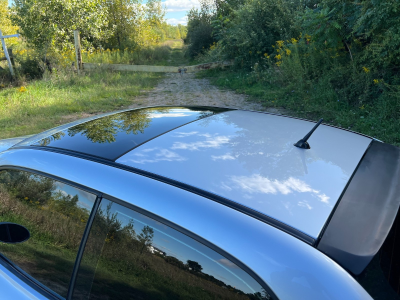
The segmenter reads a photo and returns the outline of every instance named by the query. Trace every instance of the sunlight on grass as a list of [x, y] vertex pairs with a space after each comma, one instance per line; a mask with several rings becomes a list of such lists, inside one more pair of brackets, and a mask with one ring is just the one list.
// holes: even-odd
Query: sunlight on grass
[[163, 73], [145, 73], [93, 72], [80, 77], [74, 74], [54, 74], [47, 76], [42, 80], [33, 81], [23, 87], [11, 88], [0, 90], [0, 128], [1, 126], [0, 138], [7, 138], [37, 133], [69, 121], [92, 114], [122, 109], [131, 104], [138, 95], [154, 87], [158, 80], [163, 77]]

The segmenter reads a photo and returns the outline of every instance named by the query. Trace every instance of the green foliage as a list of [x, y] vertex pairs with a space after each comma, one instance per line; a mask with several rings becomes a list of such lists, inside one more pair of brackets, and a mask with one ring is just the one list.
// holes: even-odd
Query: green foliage
[[249, 0], [232, 13], [234, 18], [230, 21], [226, 19], [220, 18], [223, 25], [219, 25], [220, 35], [219, 47], [221, 47], [227, 58], [236, 60], [243, 67], [251, 66], [262, 58], [264, 53], [272, 53], [274, 45], [276, 41], [288, 38], [293, 27], [293, 16], [285, 0]]
[[107, 40], [104, 46], [107, 48], [117, 48], [121, 50], [127, 47], [133, 47], [137, 46], [135, 39], [136, 31], [138, 26], [137, 22], [138, 22], [137, 10], [135, 9], [141, 2], [137, 0], [115, 0], [111, 1], [106, 1], [107, 10], [108, 14], [108, 29], [111, 33], [111, 35]]
[[0, 128], [1, 126], [0, 138], [5, 138], [37, 133], [70, 121], [101, 112], [112, 111], [135, 104], [140, 105], [142, 100], [136, 98], [145, 91], [151, 89], [164, 76], [160, 73], [150, 73], [136, 72], [132, 73], [110, 72], [87, 72], [85, 76], [77, 76], [72, 73], [53, 70], [52, 74], [45, 73], [43, 80], [38, 80], [17, 88], [11, 87], [0, 90]]
[[185, 39], [185, 43], [188, 44], [188, 53], [191, 58], [203, 53], [210, 48], [210, 47], [215, 41], [213, 34], [213, 28], [211, 23], [213, 15], [213, 8], [212, 3], [208, 2], [205, 0], [201, 2], [201, 9], [192, 8], [188, 13], [188, 17], [187, 34]]
[[33, 79], [42, 78], [42, 77], [44, 73], [44, 69], [38, 57], [28, 57], [24, 58], [17, 56], [16, 60], [19, 64], [17, 71], [20, 74], [24, 74], [25, 77], [29, 79]]
[[28, 0], [15, 0], [13, 8], [12, 20], [18, 26], [21, 33], [36, 50], [46, 53], [52, 49], [67, 49], [73, 47], [73, 30], [79, 29], [81, 34], [82, 44], [86, 47], [98, 44], [103, 40], [108, 37], [109, 33], [105, 30], [108, 23], [108, 12], [102, 0], [48, 0], [44, 1]]

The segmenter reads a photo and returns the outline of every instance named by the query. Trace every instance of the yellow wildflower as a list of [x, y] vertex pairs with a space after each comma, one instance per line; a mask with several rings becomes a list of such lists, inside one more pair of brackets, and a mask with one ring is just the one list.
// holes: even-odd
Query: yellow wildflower
[[25, 86], [21, 86], [19, 90], [19, 92], [23, 92], [27, 91], [27, 90]]
[[287, 49], [285, 49], [287, 55], [289, 56], [291, 54], [291, 50]]
[[267, 57], [269, 55], [266, 53], [264, 53], [264, 57]]
[[30, 198], [26, 197], [23, 199], [27, 200]]
[[277, 64], [275, 65], [280, 66], [282, 63], [282, 61], [279, 61], [275, 63]]
[[280, 54], [279, 54], [274, 57], [278, 60], [280, 60], [282, 58]]
[[378, 84], [379, 82], [379, 80], [377, 79], [373, 79], [374, 84]]
[[371, 70], [366, 67], [362, 67], [364, 72], [367, 73], [371, 72], [369, 71]]
[[294, 38], [291, 38], [292, 45], [293, 44], [295, 44], [299, 41]]
[[284, 44], [284, 41], [277, 41], [276, 43], [280, 49]]

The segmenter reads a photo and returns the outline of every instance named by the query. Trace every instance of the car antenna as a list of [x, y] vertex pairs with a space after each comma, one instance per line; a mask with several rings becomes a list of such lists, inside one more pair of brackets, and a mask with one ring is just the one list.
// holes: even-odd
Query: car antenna
[[296, 143], [293, 145], [299, 148], [306, 149], [310, 149], [310, 146], [307, 141], [320, 124], [322, 123], [323, 119], [321, 118], [314, 127], [313, 127], [309, 133], [304, 136], [305, 137], [301, 139]]

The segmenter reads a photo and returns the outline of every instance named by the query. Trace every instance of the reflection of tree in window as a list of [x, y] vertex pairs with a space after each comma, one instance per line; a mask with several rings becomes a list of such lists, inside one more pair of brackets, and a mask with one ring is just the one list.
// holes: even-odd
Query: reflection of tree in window
[[[24, 226], [30, 231], [31, 237], [28, 241], [20, 244], [0, 244], [0, 253], [8, 258], [31, 276], [62, 296], [66, 296], [70, 277], [78, 249], [89, 215], [91, 207], [95, 201], [95, 196], [58, 182], [53, 179], [23, 171], [10, 170], [0, 172], [0, 222], [13, 222]], [[81, 193], [85, 193], [87, 209], [79, 204]]]
[[[196, 246], [197, 242], [190, 246], [179, 242], [181, 233], [166, 228], [166, 226], [110, 201], [103, 199], [93, 223], [81, 265], [76, 283], [74, 298], [81, 299], [220, 299], [269, 299], [260, 286], [254, 293], [247, 293], [218, 279], [204, 271], [203, 262], [191, 256], [202, 251], [204, 246]], [[174, 253], [168, 250], [168, 243], [178, 243], [181, 253], [188, 258], [185, 263], [178, 259], [180, 253]], [[218, 258], [214, 259], [203, 257], [218, 270], [223, 270], [216, 262], [222, 257], [218, 254]], [[165, 244], [160, 244], [161, 240], [170, 241]], [[240, 269], [235, 266], [233, 273]], [[164, 230], [168, 230], [168, 234], [164, 236]], [[195, 247], [199, 249], [196, 253]]]

